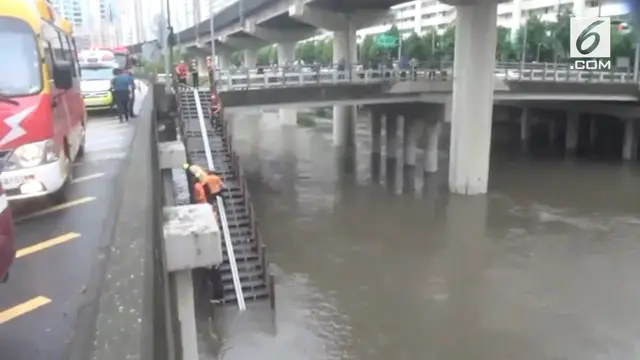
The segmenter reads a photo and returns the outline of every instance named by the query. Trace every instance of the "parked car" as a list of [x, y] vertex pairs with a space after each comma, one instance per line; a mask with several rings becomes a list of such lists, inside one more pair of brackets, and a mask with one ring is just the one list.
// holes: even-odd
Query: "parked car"
[[8, 278], [10, 268], [14, 260], [16, 254], [14, 237], [13, 218], [12, 213], [7, 196], [0, 184], [0, 283], [6, 282]]

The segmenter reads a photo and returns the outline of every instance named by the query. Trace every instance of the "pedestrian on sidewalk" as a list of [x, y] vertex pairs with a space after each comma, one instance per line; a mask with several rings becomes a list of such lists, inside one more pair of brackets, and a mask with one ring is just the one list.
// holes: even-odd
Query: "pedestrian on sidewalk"
[[135, 89], [134, 81], [132, 76], [121, 69], [113, 69], [114, 78], [112, 80], [112, 86], [113, 99], [116, 106], [120, 122], [129, 121], [129, 111], [130, 93], [130, 89]]

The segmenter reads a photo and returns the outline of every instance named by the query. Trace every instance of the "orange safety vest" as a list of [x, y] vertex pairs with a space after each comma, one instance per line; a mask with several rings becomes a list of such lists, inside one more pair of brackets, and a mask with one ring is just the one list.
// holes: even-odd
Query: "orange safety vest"
[[194, 198], [197, 203], [207, 203], [207, 191], [211, 194], [217, 194], [222, 190], [223, 182], [220, 177], [213, 174], [207, 174], [204, 179], [195, 183], [193, 187]]

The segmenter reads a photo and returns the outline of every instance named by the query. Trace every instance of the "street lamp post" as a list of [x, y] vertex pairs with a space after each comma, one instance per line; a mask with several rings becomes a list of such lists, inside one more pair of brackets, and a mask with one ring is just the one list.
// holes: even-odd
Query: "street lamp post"
[[165, 90], [168, 94], [171, 90], [171, 84], [169, 80], [171, 73], [170, 65], [171, 63], [170, 56], [169, 41], [167, 33], [168, 28], [166, 21], [166, 16], [168, 9], [166, 9], [165, 2], [161, 0], [161, 16], [160, 31], [162, 38], [158, 40], [162, 41], [164, 56], [165, 84]]
[[529, 20], [525, 19], [524, 26], [524, 31], [522, 45], [521, 59], [520, 70], [521, 75], [524, 70], [525, 66], [525, 65], [527, 41], [528, 31], [528, 21]]
[[212, 79], [211, 77], [212, 82], [211, 86], [213, 87], [215, 83], [217, 66], [216, 63], [215, 40], [214, 34], [215, 30], [215, 13], [213, 5], [214, 5], [214, 0], [209, 0], [210, 14], [210, 26], [211, 48], [212, 74]]

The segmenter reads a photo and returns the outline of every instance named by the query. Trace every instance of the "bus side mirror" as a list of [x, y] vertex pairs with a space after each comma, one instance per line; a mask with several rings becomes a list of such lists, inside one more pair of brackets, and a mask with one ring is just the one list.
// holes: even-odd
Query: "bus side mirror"
[[56, 88], [66, 90], [73, 88], [73, 63], [69, 61], [60, 61], [55, 64], [54, 71], [54, 83]]

